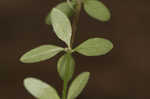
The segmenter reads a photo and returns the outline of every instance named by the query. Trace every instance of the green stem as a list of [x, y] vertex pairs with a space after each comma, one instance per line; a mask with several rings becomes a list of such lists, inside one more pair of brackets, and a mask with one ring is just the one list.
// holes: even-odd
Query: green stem
[[79, 20], [81, 10], [82, 6], [82, 0], [76, 0], [77, 4], [74, 10], [75, 11], [72, 21], [72, 31], [71, 44], [70, 43], [71, 47], [72, 48], [74, 42], [75, 36], [76, 33]]
[[64, 81], [63, 90], [63, 92], [62, 99], [66, 99], [67, 92], [67, 88], [68, 82]]
[[[71, 47], [72, 48], [74, 42], [75, 34], [76, 33], [79, 20], [79, 18], [81, 10], [82, 4], [82, 0], [76, 0], [77, 4], [74, 10], [75, 11], [72, 21], [72, 31], [71, 44], [70, 43]], [[66, 99], [67, 97], [66, 98], [67, 92], [68, 81], [65, 81], [64, 79], [63, 90], [62, 95], [62, 99]], [[66, 0], [68, 1], [70, 0]]]

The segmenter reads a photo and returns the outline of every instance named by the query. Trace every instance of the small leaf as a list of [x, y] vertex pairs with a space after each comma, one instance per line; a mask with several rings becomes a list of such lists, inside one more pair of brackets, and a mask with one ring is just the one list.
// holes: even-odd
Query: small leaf
[[81, 73], [79, 76], [78, 75], [75, 79], [72, 83], [69, 89], [67, 99], [76, 99], [85, 87], [88, 81], [90, 74], [89, 72], [85, 72]]
[[[67, 2], [63, 2], [59, 4], [54, 8], [56, 8], [63, 12], [68, 18], [72, 16], [74, 12], [72, 8], [71, 9]], [[51, 14], [51, 10], [50, 12], [46, 18], [46, 24], [51, 25], [51, 20], [50, 16]], [[75, 8], [75, 2], [70, 2], [73, 8], [74, 6]]]
[[45, 21], [45, 22], [47, 25], [51, 25], [51, 22], [50, 13], [46, 16]]
[[[63, 13], [69, 17], [71, 17], [72, 16], [74, 12], [72, 8], [69, 6], [67, 2], [63, 2], [59, 4], [55, 7], [58, 9], [63, 12]], [[75, 5], [75, 3], [71, 2], [70, 3], [72, 6], [73, 8]]]
[[69, 82], [67, 81], [71, 80], [72, 76], [74, 72], [75, 62], [72, 56], [70, 55], [72, 54], [67, 53], [64, 55], [58, 60], [57, 67], [58, 72], [62, 80]]
[[20, 59], [21, 62], [26, 63], [34, 63], [46, 60], [54, 56], [65, 49], [62, 48], [57, 46], [51, 45], [42, 45], [42, 46], [35, 48], [24, 54]]
[[95, 56], [104, 55], [110, 51], [113, 47], [113, 45], [109, 40], [102, 38], [92, 38], [90, 39], [89, 39], [81, 44], [76, 48], [73, 50], [79, 52], [79, 53], [84, 55], [87, 56]]
[[29, 77], [31, 78], [26, 78], [24, 81], [24, 85], [28, 92], [32, 94], [35, 98], [42, 99], [60, 99], [60, 98], [57, 93], [55, 89], [49, 85], [42, 81], [38, 79], [34, 78]]
[[93, 0], [85, 0], [84, 5], [84, 9], [87, 13], [88, 15], [98, 20], [103, 21], [107, 21], [111, 18], [111, 14], [109, 10], [101, 1]]
[[71, 37], [72, 33], [72, 29], [70, 21], [64, 13], [59, 10], [55, 8], [54, 7], [51, 13], [51, 19], [52, 25], [56, 34], [58, 37], [59, 38], [63, 41], [69, 46], [70, 46]]

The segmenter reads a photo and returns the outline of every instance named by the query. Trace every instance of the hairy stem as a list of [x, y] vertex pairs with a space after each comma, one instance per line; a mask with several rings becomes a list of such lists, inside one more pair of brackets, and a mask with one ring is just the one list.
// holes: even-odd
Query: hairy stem
[[71, 43], [71, 47], [72, 47], [74, 42], [75, 36], [77, 30], [79, 19], [80, 14], [82, 5], [82, 0], [76, 0], [77, 4], [74, 10], [75, 11], [72, 21], [72, 34]]

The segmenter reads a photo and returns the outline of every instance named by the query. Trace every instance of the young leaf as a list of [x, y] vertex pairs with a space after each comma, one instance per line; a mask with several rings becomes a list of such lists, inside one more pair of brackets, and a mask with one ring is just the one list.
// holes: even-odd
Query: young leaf
[[87, 13], [88, 15], [98, 20], [103, 21], [107, 21], [111, 18], [111, 14], [109, 10], [101, 1], [93, 0], [85, 0], [84, 5], [84, 9]]
[[[74, 12], [72, 8], [71, 9], [67, 2], [63, 2], [59, 4], [54, 8], [56, 8], [63, 12], [67, 17], [71, 17], [72, 16]], [[51, 10], [50, 12], [46, 18], [46, 24], [51, 25], [51, 17], [50, 19]], [[73, 8], [75, 5], [75, 3], [74, 2], [70, 2]]]
[[[58, 9], [63, 12], [63, 13], [69, 17], [71, 17], [72, 16], [74, 12], [72, 8], [69, 6], [67, 2], [64, 2], [59, 4], [55, 7]], [[75, 5], [75, 3], [71, 2], [70, 3], [73, 8]]]
[[85, 87], [88, 81], [90, 74], [89, 72], [85, 72], [81, 73], [79, 76], [78, 75], [75, 79], [72, 83], [69, 89], [67, 99], [76, 99]]
[[48, 13], [48, 14], [45, 19], [45, 23], [48, 25], [51, 25], [51, 20], [50, 16], [52, 15], [50, 15], [51, 13], [52, 12]]
[[56, 34], [58, 37], [59, 38], [63, 41], [69, 46], [70, 46], [70, 42], [72, 33], [72, 29], [70, 21], [66, 15], [62, 12], [59, 10], [55, 8], [54, 7], [51, 13], [51, 19], [52, 25]]
[[62, 80], [67, 81], [67, 82], [71, 79], [74, 72], [75, 62], [72, 56], [70, 55], [72, 54], [67, 53], [61, 57], [60, 58], [58, 61], [57, 66], [57, 70]]
[[113, 45], [109, 40], [102, 38], [93, 38], [89, 39], [81, 44], [73, 50], [76, 51], [77, 51], [77, 52], [86, 56], [95, 56], [104, 55], [110, 51], [113, 47]]
[[31, 78], [26, 78], [24, 81], [24, 85], [28, 92], [32, 94], [35, 98], [42, 99], [60, 99], [60, 98], [57, 93], [55, 89], [49, 85], [42, 81], [38, 79], [34, 78], [29, 77]]
[[65, 49], [57, 46], [51, 45], [42, 45], [42, 46], [35, 48], [24, 54], [20, 59], [21, 62], [26, 63], [34, 63], [46, 60], [54, 56], [60, 52], [64, 50]]

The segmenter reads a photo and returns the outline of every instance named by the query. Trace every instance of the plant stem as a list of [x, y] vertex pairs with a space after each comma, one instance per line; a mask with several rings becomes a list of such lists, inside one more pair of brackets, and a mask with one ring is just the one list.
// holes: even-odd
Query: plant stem
[[[72, 49], [72, 47], [74, 42], [75, 36], [76, 30], [77, 32], [77, 27], [79, 20], [80, 13], [82, 5], [82, 0], [76, 0], [77, 4], [74, 10], [75, 11], [72, 21], [72, 31], [71, 44], [70, 43]], [[64, 80], [63, 88], [62, 99], [66, 99], [67, 91], [68, 81], [66, 81]]]
[[79, 18], [82, 6], [82, 0], [76, 0], [77, 4], [74, 10], [75, 10], [75, 11], [72, 21], [72, 31], [71, 44], [71, 49], [72, 47], [74, 42], [75, 36], [76, 33], [79, 20]]
[[67, 89], [68, 82], [66, 81], [64, 81], [63, 90], [63, 94], [62, 99], [66, 99]]

